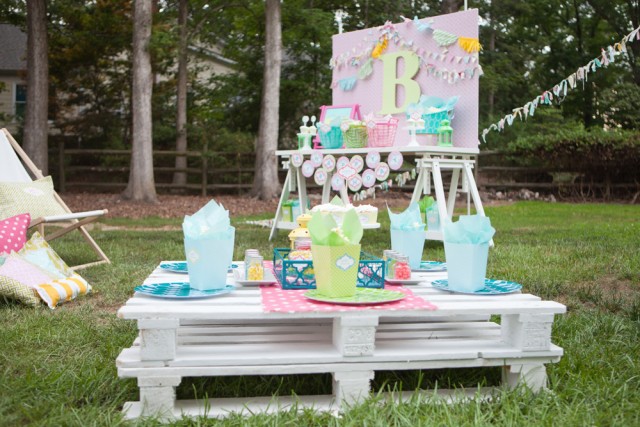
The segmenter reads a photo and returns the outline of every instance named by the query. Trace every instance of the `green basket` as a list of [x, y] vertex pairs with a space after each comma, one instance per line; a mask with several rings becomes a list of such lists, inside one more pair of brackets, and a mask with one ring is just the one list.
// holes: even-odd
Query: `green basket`
[[[301, 289], [316, 289], [316, 283], [312, 260], [288, 260], [288, 255], [291, 250], [287, 248], [274, 248], [273, 265], [273, 269], [275, 276], [282, 288], [286, 290]], [[361, 251], [357, 280], [357, 286], [368, 288], [384, 288], [385, 266], [385, 262], [381, 259], [377, 258], [366, 252]]]
[[368, 135], [366, 126], [362, 125], [363, 126], [350, 126], [347, 131], [343, 131], [343, 138], [346, 148], [361, 148], [366, 147], [368, 139]]

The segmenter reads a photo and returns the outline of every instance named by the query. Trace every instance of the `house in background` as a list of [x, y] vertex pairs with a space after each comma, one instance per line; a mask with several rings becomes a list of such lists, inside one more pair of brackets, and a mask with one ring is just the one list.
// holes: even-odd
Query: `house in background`
[[18, 126], [18, 122], [23, 118], [26, 104], [26, 61], [27, 39], [26, 34], [17, 27], [9, 24], [0, 24], [0, 76], [0, 127], [6, 127], [11, 132], [15, 132]]

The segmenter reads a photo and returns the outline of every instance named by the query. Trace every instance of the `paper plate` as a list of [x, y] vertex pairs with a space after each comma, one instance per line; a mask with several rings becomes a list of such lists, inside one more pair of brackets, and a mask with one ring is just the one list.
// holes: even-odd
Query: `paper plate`
[[[174, 262], [162, 262], [159, 267], [163, 270], [175, 273], [184, 274], [188, 273], [187, 261], [176, 261]], [[232, 263], [228, 268], [229, 271], [233, 271], [234, 269], [238, 268], [238, 264]]]
[[477, 295], [496, 295], [507, 294], [519, 291], [523, 287], [520, 284], [503, 280], [485, 279], [485, 287], [479, 290], [472, 292], [458, 291], [450, 289], [448, 284], [448, 280], [444, 279], [442, 280], [436, 280], [432, 282], [432, 287], [442, 290], [454, 293]]
[[309, 160], [314, 167], [320, 167], [322, 164], [323, 159], [323, 155], [321, 153], [317, 152], [313, 153], [312, 153]]
[[399, 279], [385, 278], [385, 282], [394, 285], [416, 285], [422, 282], [426, 282], [427, 280], [423, 278], [417, 279], [419, 278], [409, 279]]
[[321, 186], [325, 184], [328, 176], [327, 171], [322, 167], [317, 169], [316, 170], [314, 174], [314, 181], [316, 184]]
[[234, 277], [235, 283], [246, 286], [270, 285], [278, 282], [273, 273], [270, 269], [264, 268], [264, 276], [263, 280], [249, 280], [245, 279], [246, 275], [245, 271], [239, 269], [234, 271]]
[[167, 283], [161, 283], [136, 286], [133, 290], [137, 293], [160, 298], [171, 299], [193, 299], [214, 297], [230, 293], [235, 289], [232, 285], [226, 285], [223, 289], [205, 290], [192, 289], [189, 282], [169, 282]]
[[339, 191], [343, 188], [345, 184], [345, 180], [339, 175], [338, 176], [337, 174], [332, 176], [331, 181], [331, 185], [333, 190], [335, 191]]
[[367, 154], [366, 159], [366, 163], [369, 168], [374, 169], [380, 163], [381, 157], [379, 152], [375, 151], [371, 151]]
[[334, 170], [336, 165], [336, 161], [334, 156], [330, 154], [324, 156], [322, 163], [322, 165], [326, 171], [332, 171]]
[[168, 271], [176, 273], [187, 274], [188, 272], [187, 262], [185, 261], [177, 261], [175, 262], [164, 262], [160, 263], [160, 268], [166, 271]]
[[366, 169], [362, 174], [363, 186], [366, 188], [370, 188], [376, 184], [377, 179], [374, 171], [370, 169]]
[[389, 154], [387, 162], [389, 166], [389, 168], [393, 170], [397, 170], [401, 168], [403, 164], [403, 155], [398, 151], [394, 151]]
[[393, 291], [381, 289], [365, 288], [357, 288], [355, 295], [350, 297], [330, 297], [322, 294], [317, 290], [311, 290], [303, 294], [307, 298], [316, 301], [335, 304], [354, 305], [369, 305], [374, 304], [389, 303], [401, 300], [407, 296], [403, 293], [398, 291]]
[[304, 177], [309, 178], [314, 175], [315, 168], [314, 164], [309, 160], [306, 160], [302, 165], [301, 170]]
[[447, 270], [446, 263], [437, 261], [422, 261], [419, 268], [415, 269], [412, 269], [412, 271], [421, 272], [439, 272]]
[[350, 163], [350, 159], [349, 158], [345, 156], [342, 156], [337, 159], [335, 168], [337, 169], [341, 169], [342, 168]]

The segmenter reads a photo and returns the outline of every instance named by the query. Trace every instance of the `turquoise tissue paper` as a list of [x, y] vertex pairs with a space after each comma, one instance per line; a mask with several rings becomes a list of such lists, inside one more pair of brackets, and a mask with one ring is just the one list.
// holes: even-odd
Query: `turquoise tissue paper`
[[219, 239], [229, 238], [233, 236], [235, 229], [230, 224], [229, 211], [225, 209], [222, 205], [215, 202], [215, 200], [212, 200], [192, 216], [186, 215], [183, 222], [183, 230], [185, 238], [196, 239], [210, 238]]
[[491, 225], [490, 219], [486, 216], [474, 215], [461, 215], [458, 221], [454, 223], [449, 222], [444, 225], [444, 241], [452, 243], [479, 244], [488, 243], [493, 237], [495, 233], [495, 229]]
[[404, 212], [397, 214], [392, 213], [389, 207], [387, 206], [392, 230], [414, 231], [418, 230], [423, 231], [425, 226], [418, 203], [412, 202]]

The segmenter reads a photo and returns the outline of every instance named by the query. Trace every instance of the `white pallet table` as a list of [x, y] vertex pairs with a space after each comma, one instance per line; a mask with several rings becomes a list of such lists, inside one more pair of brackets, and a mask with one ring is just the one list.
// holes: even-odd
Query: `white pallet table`
[[[294, 404], [338, 411], [343, 405], [359, 401], [369, 395], [369, 385], [375, 371], [498, 366], [503, 367], [503, 381], [508, 387], [523, 382], [536, 391], [546, 385], [545, 364], [559, 361], [563, 350], [550, 342], [553, 315], [566, 312], [564, 305], [551, 301], [543, 301], [537, 296], [519, 293], [497, 296], [460, 295], [440, 291], [430, 286], [430, 281], [447, 276], [442, 273], [415, 273], [425, 281], [410, 289], [438, 306], [436, 311], [386, 309], [349, 312], [311, 313], [266, 313], [262, 311], [260, 290], [253, 287], [240, 287], [231, 294], [216, 298], [184, 301], [166, 300], [135, 295], [117, 312], [120, 318], [137, 320], [140, 334], [131, 347], [123, 350], [116, 360], [119, 376], [137, 378], [140, 389], [140, 401], [127, 403], [124, 409], [128, 418], [156, 414], [168, 418], [183, 415], [205, 415], [205, 407], [210, 408], [206, 415], [218, 418], [234, 411], [270, 411], [287, 408]], [[207, 403], [175, 400], [175, 389], [183, 377], [208, 376], [309, 374], [331, 373], [335, 381], [332, 396], [302, 396], [296, 401], [286, 398], [213, 399]], [[179, 276], [156, 269], [144, 283], [187, 280], [189, 276]], [[501, 315], [501, 325], [488, 320], [491, 315]]]

